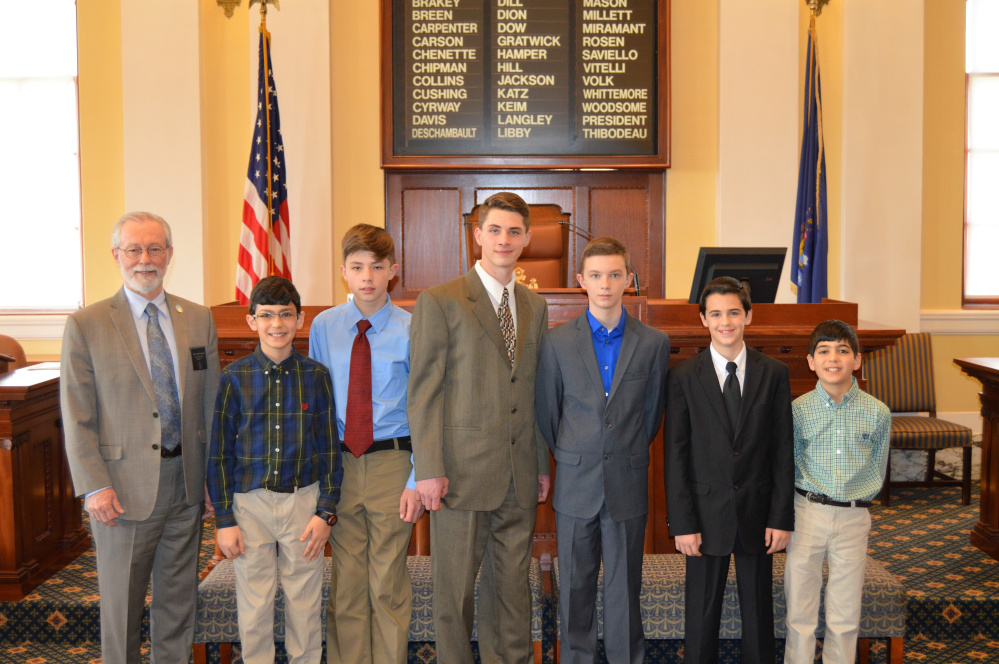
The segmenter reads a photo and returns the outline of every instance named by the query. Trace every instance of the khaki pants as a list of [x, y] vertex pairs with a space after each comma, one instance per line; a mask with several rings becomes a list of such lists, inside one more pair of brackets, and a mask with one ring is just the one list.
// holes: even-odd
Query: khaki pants
[[822, 577], [822, 561], [827, 558], [829, 573], [825, 596], [825, 612], [826, 626], [823, 647], [823, 663], [851, 664], [855, 659], [866, 564], [867, 544], [871, 521], [867, 508], [829, 506], [810, 502], [803, 496], [795, 493], [795, 526], [787, 551], [785, 571], [785, 591], [787, 603], [787, 638], [785, 652], [785, 664], [813, 663], [815, 656], [815, 631], [817, 626]]
[[321, 625], [321, 601], [323, 581], [323, 559], [321, 555], [309, 563], [304, 556], [306, 543], [299, 540], [316, 510], [319, 491], [318, 482], [289, 494], [271, 492], [264, 489], [234, 494], [233, 510], [244, 539], [245, 553], [234, 560], [238, 619], [243, 661], [249, 664], [272, 664], [274, 660], [274, 604], [278, 570], [285, 597], [285, 643], [289, 664], [319, 664], [322, 656]]
[[406, 564], [406, 557], [413, 526], [399, 517], [400, 498], [412, 468], [409, 451], [402, 450], [384, 450], [356, 457], [349, 453], [342, 454], [343, 472], [337, 522], [329, 536], [334, 561], [327, 615], [327, 663], [332, 664], [406, 664], [412, 600], [411, 582]]

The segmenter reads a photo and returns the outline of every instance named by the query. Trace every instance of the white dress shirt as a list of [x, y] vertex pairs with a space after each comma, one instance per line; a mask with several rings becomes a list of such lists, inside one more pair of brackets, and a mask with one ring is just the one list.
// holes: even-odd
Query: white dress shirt
[[[709, 347], [713, 364], [719, 383], [721, 391], [724, 391], [724, 384], [728, 376], [727, 365], [730, 360], [727, 359], [717, 352], [711, 344]], [[742, 348], [735, 360], [737, 367], [736, 374], [740, 389], [740, 394], [742, 393], [745, 380], [745, 370], [747, 355], [745, 343], [744, 342]]]
[[516, 283], [516, 274], [513, 275], [509, 284], [503, 285], [485, 271], [481, 266], [481, 260], [478, 260], [474, 267], [488, 294], [492, 305], [497, 315], [504, 288], [508, 289], [509, 299], [509, 306], [513, 320], [515, 335], [517, 328], [517, 308], [514, 287]]

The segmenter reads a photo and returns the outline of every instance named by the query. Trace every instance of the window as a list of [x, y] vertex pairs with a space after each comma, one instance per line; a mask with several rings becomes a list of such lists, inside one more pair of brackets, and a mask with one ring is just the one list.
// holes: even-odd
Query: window
[[999, 244], [999, 39], [999, 0], [966, 0], [966, 66], [967, 88], [965, 249], [964, 303], [970, 305], [999, 305], [999, 271], [995, 266], [995, 252]]
[[51, 0], [41, 3], [18, 0], [0, 0], [0, 12], [8, 29], [0, 41], [0, 163], [0, 252], [0, 313], [67, 312], [81, 307], [83, 296], [78, 104], [77, 95], [77, 35], [76, 8], [74, 0]]

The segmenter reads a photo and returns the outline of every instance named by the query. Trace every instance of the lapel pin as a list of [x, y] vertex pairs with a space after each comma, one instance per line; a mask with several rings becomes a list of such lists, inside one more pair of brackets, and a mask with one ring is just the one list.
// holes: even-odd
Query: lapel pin
[[179, 313], [183, 313], [183, 309], [181, 305], [180, 306], [179, 304], [175, 306], [177, 312]]

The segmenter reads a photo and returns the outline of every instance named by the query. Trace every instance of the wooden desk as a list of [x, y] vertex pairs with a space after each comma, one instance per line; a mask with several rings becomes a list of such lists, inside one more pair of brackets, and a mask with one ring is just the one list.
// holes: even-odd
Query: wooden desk
[[0, 376], [0, 519], [0, 601], [18, 601], [67, 563], [89, 548], [90, 544], [86, 529], [82, 526], [81, 501], [75, 497], [65, 455], [59, 400], [59, 373], [57, 363], [49, 363], [23, 368]]
[[[753, 318], [745, 333], [745, 340], [748, 346], [784, 362], [790, 369], [792, 398], [814, 389], [816, 377], [808, 367], [806, 358], [811, 332], [818, 323], [833, 318], [847, 322], [857, 330], [862, 354], [891, 345], [905, 333], [903, 329], [858, 321], [858, 304], [831, 300], [818, 304], [757, 304], [752, 307]], [[710, 342], [708, 331], [701, 323], [698, 306], [681, 300], [652, 299], [630, 295], [624, 298], [625, 309], [640, 320], [669, 334], [671, 346], [671, 367], [706, 349]], [[667, 532], [662, 430], [651, 444], [651, 461], [649, 473], [649, 513], [645, 544], [645, 553], [668, 553], [676, 551]], [[223, 366], [253, 350], [257, 342], [256, 334], [245, 323], [246, 308], [238, 305], [222, 305], [211, 308], [218, 328], [220, 357]], [[577, 288], [537, 290], [548, 302], [550, 328], [569, 321], [585, 311], [587, 304], [585, 291]], [[550, 501], [538, 507], [534, 555], [556, 554], [554, 513]], [[310, 323], [315, 315], [329, 307], [304, 305], [305, 323], [295, 340], [295, 349], [307, 354]], [[430, 551], [427, 516], [415, 528], [411, 553], [425, 555]], [[415, 300], [396, 300], [395, 304], [412, 312]], [[862, 373], [859, 369], [854, 375], [863, 383]], [[556, 471], [552, 460], [553, 476]]]
[[981, 471], [980, 486], [980, 517], [970, 534], [970, 542], [994, 559], [999, 560], [999, 358], [968, 358], [954, 360], [964, 373], [980, 381], [982, 385], [982, 392], [979, 392], [983, 422]]

